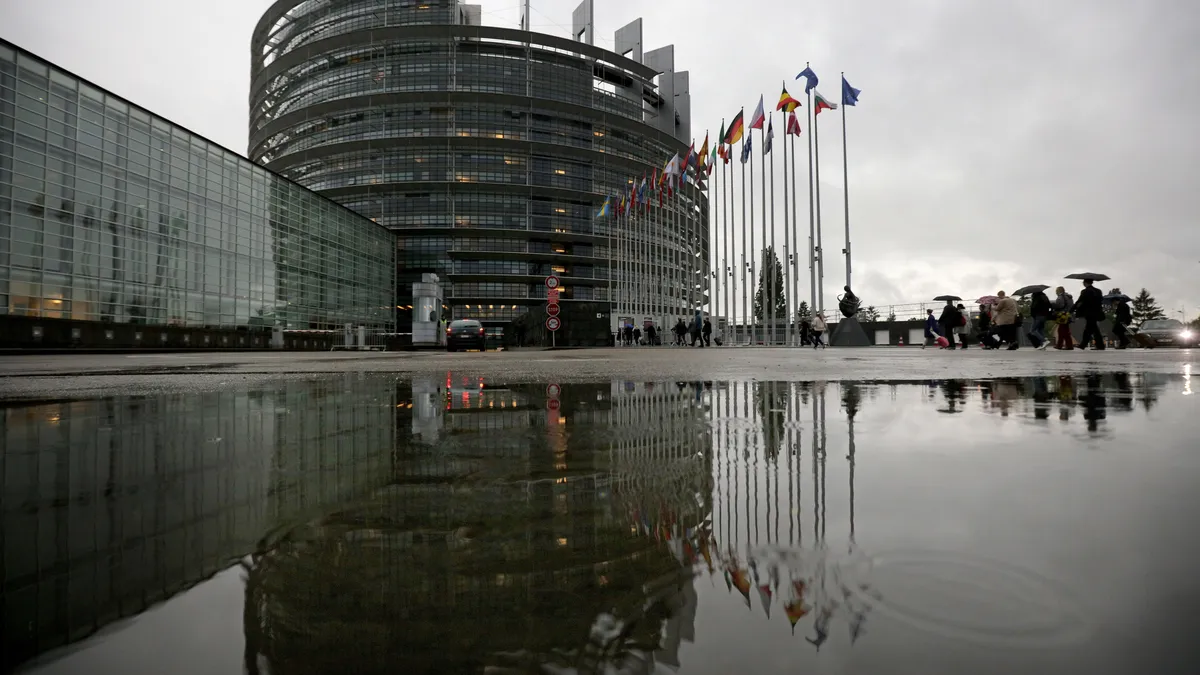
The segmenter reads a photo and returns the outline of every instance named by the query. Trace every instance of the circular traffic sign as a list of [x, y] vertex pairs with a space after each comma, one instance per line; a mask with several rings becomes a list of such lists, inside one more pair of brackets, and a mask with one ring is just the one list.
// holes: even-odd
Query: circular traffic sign
[[560, 395], [561, 391], [561, 386], [555, 383], [553, 383], [548, 385], [547, 390], [547, 395], [552, 398], [556, 398]]
[[547, 401], [547, 406], [548, 410], [553, 411], [559, 411], [561, 404], [558, 399], [551, 399]]
[[557, 276], [551, 275], [545, 279], [545, 284], [548, 289], [557, 289], [560, 285], [560, 280]]
[[545, 323], [546, 328], [551, 331], [557, 331], [561, 326], [561, 321], [556, 317], [551, 316], [547, 319]]
[[559, 304], [555, 303], [549, 303], [546, 308], [546, 312], [548, 316], [553, 317], [557, 317], [561, 310]]

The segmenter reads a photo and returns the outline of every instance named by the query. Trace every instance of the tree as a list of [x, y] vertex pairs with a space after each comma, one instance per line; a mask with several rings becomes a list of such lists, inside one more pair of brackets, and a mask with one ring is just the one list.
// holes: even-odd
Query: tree
[[801, 301], [796, 312], [796, 322], [799, 324], [811, 320], [813, 315], [811, 309], [806, 301]]
[[772, 281], [767, 277], [768, 271], [772, 271], [774, 276], [774, 315], [776, 319], [786, 318], [787, 304], [783, 276], [782, 266], [775, 254], [773, 247], [767, 246], [763, 252], [763, 259], [758, 284], [758, 289], [755, 294], [753, 307], [755, 318], [760, 321], [768, 317], [770, 310], [768, 293], [772, 290], [769, 285]]
[[897, 317], [894, 310], [890, 310], [888, 315], [887, 317], [887, 321], [890, 322], [895, 322], [897, 319]]
[[1166, 318], [1165, 313], [1147, 289], [1142, 288], [1136, 297], [1133, 298], [1131, 305], [1133, 324], [1139, 326], [1146, 321]]
[[865, 308], [860, 308], [857, 314], [857, 320], [861, 322], [874, 322], [879, 320], [880, 315], [877, 309], [873, 306], [869, 306]]

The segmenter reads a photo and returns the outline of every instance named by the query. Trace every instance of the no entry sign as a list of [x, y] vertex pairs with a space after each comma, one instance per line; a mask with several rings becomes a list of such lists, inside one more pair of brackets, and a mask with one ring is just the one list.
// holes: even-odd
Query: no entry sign
[[545, 325], [546, 329], [553, 332], [558, 330], [561, 326], [561, 322], [559, 318], [552, 316], [546, 319]]

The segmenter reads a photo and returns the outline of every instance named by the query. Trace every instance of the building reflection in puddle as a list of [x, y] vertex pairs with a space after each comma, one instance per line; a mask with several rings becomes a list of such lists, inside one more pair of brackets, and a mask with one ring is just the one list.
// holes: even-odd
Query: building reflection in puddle
[[[510, 384], [452, 373], [408, 382], [369, 376], [287, 384], [273, 391], [52, 404], [5, 409], [5, 555], [4, 582], [4, 629], [29, 624], [21, 659], [79, 637], [195, 584], [245, 555], [244, 668], [249, 672], [533, 672], [653, 672], [658, 665], [686, 668], [707, 579], [760, 621], [785, 624], [794, 641], [773, 648], [816, 650], [863, 641], [874, 616], [896, 612], [875, 582], [874, 554], [857, 543], [856, 468], [892, 441], [855, 427], [863, 409], [910, 415], [913, 402], [937, 413], [925, 424], [974, 424], [993, 415], [992, 425], [1066, 425], [1072, 434], [1104, 439], [1110, 417], [1153, 408], [1164, 391], [1187, 390], [1187, 377], [1135, 374], [929, 382], [809, 382]], [[829, 468], [846, 481], [827, 482]], [[68, 564], [58, 553], [77, 550]]]

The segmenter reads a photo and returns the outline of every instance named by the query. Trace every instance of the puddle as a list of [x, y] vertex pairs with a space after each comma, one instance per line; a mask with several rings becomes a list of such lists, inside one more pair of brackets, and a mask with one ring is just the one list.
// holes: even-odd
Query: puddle
[[1200, 589], [1192, 564], [1200, 548], [1192, 516], [1200, 506], [1200, 455], [1195, 448], [1190, 374], [1097, 373], [1084, 376], [917, 382], [627, 382], [514, 384], [453, 372], [410, 379], [358, 374], [215, 392], [10, 405], [0, 409], [3, 486], [3, 663], [24, 672], [321, 673], [369, 672], [606, 673], [830, 673], [1190, 672], [1191, 626]]

